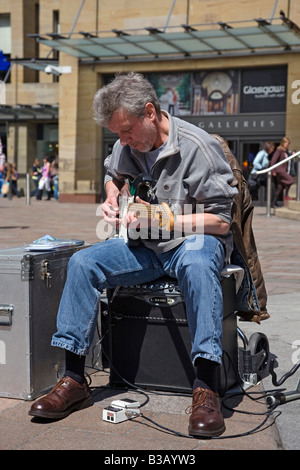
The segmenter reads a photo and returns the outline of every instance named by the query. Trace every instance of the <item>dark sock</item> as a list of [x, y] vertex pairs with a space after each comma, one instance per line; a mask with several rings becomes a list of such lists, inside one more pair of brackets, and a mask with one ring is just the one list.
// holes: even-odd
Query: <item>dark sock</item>
[[195, 365], [197, 370], [196, 377], [193, 385], [193, 389], [199, 387], [212, 390], [214, 393], [218, 392], [218, 378], [217, 369], [219, 366], [219, 364], [213, 361], [207, 360], [203, 358], [197, 357]]
[[71, 378], [77, 382], [82, 383], [84, 382], [85, 356], [82, 356], [78, 355], [66, 350], [65, 353], [65, 376], [67, 376]]

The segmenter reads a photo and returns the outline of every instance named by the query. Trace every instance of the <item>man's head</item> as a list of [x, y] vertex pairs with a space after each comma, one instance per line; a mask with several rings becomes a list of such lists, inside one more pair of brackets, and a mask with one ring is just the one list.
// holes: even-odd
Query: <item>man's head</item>
[[126, 75], [117, 75], [115, 79], [96, 93], [94, 100], [94, 113], [96, 122], [101, 126], [107, 127], [113, 132], [118, 134], [122, 145], [128, 145], [132, 148], [143, 152], [147, 152], [154, 148], [157, 148], [164, 141], [162, 136], [166, 127], [163, 123], [163, 118], [158, 98], [152, 86], [141, 74], [134, 73], [130, 73]]
[[122, 109], [139, 118], [144, 116], [145, 105], [152, 102], [159, 120], [161, 119], [161, 113], [160, 104], [155, 91], [151, 84], [140, 74], [133, 72], [126, 74], [117, 74], [113, 81], [99, 90], [96, 94], [94, 100], [94, 113], [95, 121], [102, 127], [108, 127], [110, 121], [115, 111]]

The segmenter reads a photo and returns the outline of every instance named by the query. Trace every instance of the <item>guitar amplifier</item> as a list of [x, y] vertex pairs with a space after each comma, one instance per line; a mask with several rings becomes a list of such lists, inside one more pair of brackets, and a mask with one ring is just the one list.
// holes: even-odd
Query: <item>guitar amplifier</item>
[[[190, 356], [191, 341], [186, 316], [184, 299], [175, 279], [167, 277], [150, 283], [127, 287], [122, 287], [108, 291], [109, 354], [110, 368], [110, 386], [121, 387], [133, 385], [156, 390], [191, 392], [195, 375], [195, 369], [192, 364]], [[234, 277], [222, 278], [222, 284], [224, 304], [223, 327], [223, 362], [219, 369], [219, 392], [221, 396], [237, 383], [236, 371], [238, 366], [237, 323], [235, 312], [235, 282]]]

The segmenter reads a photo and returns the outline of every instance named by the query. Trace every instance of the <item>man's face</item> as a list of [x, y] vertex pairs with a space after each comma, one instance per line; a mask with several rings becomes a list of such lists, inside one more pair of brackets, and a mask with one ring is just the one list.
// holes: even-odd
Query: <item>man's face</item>
[[154, 147], [157, 136], [157, 130], [154, 122], [155, 116], [146, 112], [143, 118], [136, 117], [121, 109], [119, 109], [113, 114], [108, 127], [112, 132], [117, 133], [123, 146], [128, 145], [132, 148], [142, 152], [148, 152]]

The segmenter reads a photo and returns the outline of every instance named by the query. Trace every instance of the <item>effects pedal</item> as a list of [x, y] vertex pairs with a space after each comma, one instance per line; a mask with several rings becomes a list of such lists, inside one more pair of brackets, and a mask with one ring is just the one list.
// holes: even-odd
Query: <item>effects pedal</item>
[[111, 402], [111, 405], [103, 409], [103, 420], [112, 423], [119, 423], [136, 417], [140, 415], [140, 402], [128, 399], [123, 400], [115, 400]]

